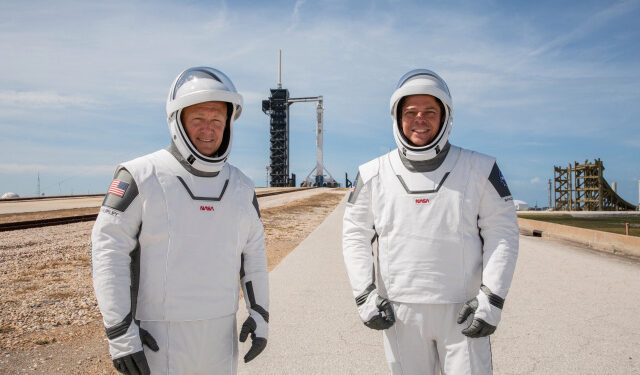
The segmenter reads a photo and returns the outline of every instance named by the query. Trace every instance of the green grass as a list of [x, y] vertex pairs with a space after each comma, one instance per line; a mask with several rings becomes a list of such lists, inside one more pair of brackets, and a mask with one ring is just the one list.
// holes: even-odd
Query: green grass
[[625, 223], [630, 223], [629, 235], [640, 237], [640, 217], [605, 217], [601, 218], [595, 217], [584, 218], [578, 217], [573, 217], [570, 215], [533, 215], [521, 214], [517, 216], [521, 218], [549, 222], [588, 229], [597, 230], [619, 234], [625, 234]]

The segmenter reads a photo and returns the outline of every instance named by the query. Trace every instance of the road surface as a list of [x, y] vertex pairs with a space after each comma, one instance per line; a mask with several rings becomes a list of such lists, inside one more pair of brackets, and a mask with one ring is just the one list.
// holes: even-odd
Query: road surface
[[[506, 300], [502, 321], [492, 339], [494, 374], [640, 374], [640, 263], [545, 239], [521, 236], [519, 257], [511, 290]], [[266, 351], [253, 362], [239, 365], [239, 374], [388, 374], [380, 333], [365, 328], [358, 317], [342, 258], [340, 238], [343, 212], [346, 204], [344, 199], [333, 213], [306, 239], [270, 273], [271, 297], [269, 342]], [[239, 327], [246, 317], [243, 300], [237, 317]], [[240, 344], [240, 358], [248, 351], [249, 344]]]

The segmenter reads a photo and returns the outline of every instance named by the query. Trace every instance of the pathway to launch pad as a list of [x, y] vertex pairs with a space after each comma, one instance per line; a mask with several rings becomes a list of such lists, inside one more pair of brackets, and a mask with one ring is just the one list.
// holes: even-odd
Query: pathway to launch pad
[[[380, 333], [366, 328], [359, 319], [342, 257], [341, 242], [342, 218], [346, 202], [346, 196], [335, 210], [291, 253], [270, 273], [270, 330], [267, 349], [250, 364], [242, 364], [242, 357], [250, 347], [248, 343], [240, 344], [239, 353], [240, 359], [239, 374], [383, 374], [388, 373], [383, 351]], [[241, 305], [238, 314], [238, 327], [247, 317], [244, 301], [240, 301]]]
[[[494, 374], [640, 374], [640, 263], [595, 252], [571, 245], [521, 235], [519, 257], [513, 284], [505, 303], [502, 321], [492, 339]], [[271, 297], [269, 343], [264, 353], [248, 364], [239, 363], [239, 374], [388, 374], [380, 333], [366, 328], [359, 320], [342, 258], [341, 245], [342, 218], [346, 202], [346, 197], [320, 226], [270, 273]], [[247, 318], [243, 300], [237, 317], [239, 325]], [[249, 344], [240, 344], [240, 358], [247, 352]]]

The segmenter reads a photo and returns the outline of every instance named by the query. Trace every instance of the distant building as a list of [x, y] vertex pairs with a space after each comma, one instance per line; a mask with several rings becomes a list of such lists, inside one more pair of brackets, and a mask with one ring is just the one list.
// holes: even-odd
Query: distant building
[[526, 202], [519, 200], [513, 200], [514, 206], [515, 204], [516, 211], [527, 211], [531, 208], [529, 206]]
[[4, 193], [0, 198], [1, 199], [18, 198], [19, 196], [18, 194], [11, 192], [6, 192], [8, 193]]

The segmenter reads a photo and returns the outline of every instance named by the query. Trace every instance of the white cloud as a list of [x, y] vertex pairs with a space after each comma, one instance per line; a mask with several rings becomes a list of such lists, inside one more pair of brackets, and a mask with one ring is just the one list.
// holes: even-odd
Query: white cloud
[[76, 176], [80, 175], [89, 176], [102, 176], [106, 174], [112, 174], [115, 169], [115, 165], [84, 165], [70, 164], [66, 165], [60, 164], [29, 164], [7, 163], [0, 163], [0, 173], [15, 174], [33, 174], [38, 172], [43, 173], [51, 173], [63, 175], [72, 175]]
[[560, 36], [548, 42], [529, 53], [529, 56], [537, 56], [546, 53], [551, 50], [561, 48], [574, 41], [584, 38], [618, 17], [628, 14], [630, 11], [637, 7], [639, 1], [635, 0], [618, 2], [588, 17], [581, 23], [568, 32], [561, 33]]
[[307, 0], [296, 0], [293, 11], [291, 17], [291, 23], [286, 32], [290, 32], [294, 30], [298, 25], [300, 17], [300, 10], [306, 1]]
[[533, 178], [529, 181], [531, 185], [532, 184], [536, 184], [540, 182], [542, 180], [538, 177], [535, 177]]
[[58, 109], [72, 107], [77, 107], [88, 108], [96, 105], [97, 101], [92, 98], [73, 95], [64, 95], [53, 92], [41, 91], [27, 91], [5, 90], [0, 90], [0, 106], [10, 107], [14, 109], [17, 107], [29, 110], [48, 109]]
[[[446, 78], [453, 92], [455, 105], [469, 110], [486, 111], [498, 108], [517, 108], [527, 105], [555, 102], [554, 95], [538, 95], [541, 89], [551, 93], [549, 86], [562, 79], [595, 71], [586, 63], [568, 62], [560, 65], [534, 58], [519, 61], [528, 51], [520, 42], [495, 40], [489, 32], [500, 20], [488, 15], [438, 9], [429, 12], [429, 23], [439, 27], [430, 27], [428, 36], [420, 37], [404, 30], [418, 17], [410, 12], [401, 20], [390, 11], [363, 12], [353, 19], [347, 12], [328, 15], [302, 11], [307, 4], [304, 0], [297, 0], [291, 12], [291, 29], [283, 31], [282, 25], [272, 22], [277, 12], [275, 8], [263, 8], [252, 11], [230, 8], [224, 4], [200, 9], [195, 6], [177, 12], [173, 5], [164, 5], [166, 12], [152, 12], [143, 5], [124, 7], [126, 13], [121, 13], [118, 6], [102, 7], [99, 13], [92, 6], [78, 7], [63, 3], [59, 4], [61, 23], [73, 24], [69, 17], [91, 20], [84, 27], [81, 38], [76, 37], [79, 30], [69, 30], [70, 26], [39, 29], [37, 21], [30, 30], [13, 31], [13, 38], [0, 39], [0, 46], [15, 51], [15, 57], [0, 74], [0, 81], [11, 81], [8, 73], [18, 71], [20, 84], [32, 87], [43, 85], [53, 93], [63, 86], [76, 93], [96, 92], [115, 99], [157, 103], [162, 100], [171, 81], [179, 71], [190, 65], [217, 65], [235, 79], [250, 75], [252, 79], [239, 88], [243, 91], [274, 84], [277, 71], [277, 49], [284, 48], [283, 81], [293, 90], [296, 86], [307, 95], [323, 95], [337, 99], [339, 105], [370, 95], [387, 95], [397, 78], [408, 69], [419, 66], [432, 68]], [[37, 57], [65, 55], [66, 64], [38, 64]], [[83, 99], [83, 93], [57, 101], [61, 103]], [[74, 14], [64, 15], [64, 8], [76, 8]], [[540, 74], [545, 74], [548, 80], [540, 81]], [[411, 48], [418, 42], [421, 48]], [[448, 21], [455, 16], [455, 24]]]

